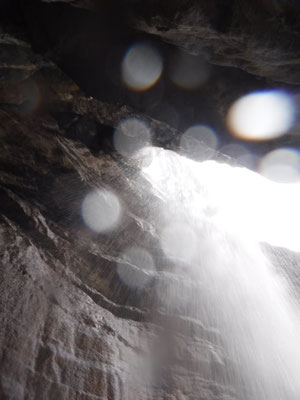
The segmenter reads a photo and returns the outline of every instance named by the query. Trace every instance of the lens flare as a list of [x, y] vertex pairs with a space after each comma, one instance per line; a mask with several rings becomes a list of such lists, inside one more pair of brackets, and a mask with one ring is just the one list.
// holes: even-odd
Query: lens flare
[[82, 217], [87, 226], [92, 230], [99, 233], [106, 233], [110, 231], [116, 227], [119, 221], [121, 214], [121, 206], [119, 201], [115, 194], [107, 190], [103, 190], [97, 189], [86, 196], [83, 201], [81, 210], [82, 212]]
[[261, 160], [259, 167], [260, 173], [267, 178], [274, 181], [283, 183], [300, 182], [300, 152], [294, 149], [290, 148], [281, 148], [270, 152]]
[[144, 249], [137, 247], [131, 247], [126, 249], [123, 253], [121, 257], [122, 261], [118, 263], [117, 271], [120, 278], [126, 285], [137, 288], [141, 288], [147, 285], [152, 279], [155, 271], [156, 271], [154, 262], [152, 257], [150, 253]]
[[259, 159], [260, 158], [256, 155], [250, 152], [243, 154], [237, 158], [237, 161], [240, 165], [253, 170], [256, 170]]
[[[197, 229], [201, 229], [202, 221], [206, 221], [242, 238], [268, 243], [274, 246], [285, 247], [295, 251], [300, 251], [300, 214], [299, 210], [300, 198], [300, 182], [284, 183], [274, 182], [246, 168], [233, 167], [229, 165], [211, 160], [200, 163], [181, 156], [169, 150], [164, 150], [160, 148], [151, 148], [152, 163], [141, 171], [143, 176], [151, 182], [154, 192], [165, 201], [170, 201], [173, 206], [169, 210], [173, 218], [175, 209], [180, 201], [182, 208], [187, 207], [193, 214], [198, 223]], [[183, 223], [179, 222], [168, 225], [163, 229], [160, 239], [160, 243], [164, 252], [168, 257], [187, 261], [193, 259], [201, 244], [197, 239], [197, 234], [193, 227], [194, 221], [186, 222], [183, 218]], [[285, 154], [284, 160], [288, 160], [290, 154]], [[208, 213], [208, 209], [215, 209], [214, 213]], [[291, 155], [294, 160], [295, 150]], [[181, 208], [176, 213], [181, 212]]]
[[191, 90], [196, 89], [204, 83], [208, 79], [209, 75], [208, 66], [203, 61], [203, 60], [196, 56], [185, 55], [181, 55], [178, 59], [174, 60], [171, 70], [171, 80], [178, 86], [184, 89]]
[[135, 158], [136, 164], [140, 169], [145, 170], [150, 167], [153, 161], [153, 159], [155, 156], [155, 154], [153, 150], [153, 147], [149, 146], [150, 147], [144, 147], [136, 153], [136, 157]]
[[142, 43], [137, 43], [128, 50], [122, 64], [122, 77], [125, 84], [131, 89], [137, 91], [142, 91], [150, 88], [157, 82], [161, 75], [163, 68], [163, 64], [162, 59], [158, 51], [153, 47], [148, 44]]
[[197, 244], [196, 235], [194, 231], [190, 226], [185, 223], [181, 222], [175, 222], [165, 227], [165, 228], [162, 232], [160, 242], [163, 250], [167, 257], [185, 262], [190, 262], [195, 254], [197, 249]]
[[251, 169], [255, 169], [257, 164], [258, 158], [255, 154], [251, 153], [245, 146], [235, 143], [231, 143], [220, 148], [219, 150], [221, 153], [229, 156], [236, 160], [241, 165]]
[[117, 151], [121, 154], [126, 157], [135, 157], [135, 156], [139, 150], [150, 145], [151, 143], [151, 131], [145, 122], [140, 120], [136, 118], [129, 118], [120, 122], [114, 133], [114, 145]]
[[[214, 331], [220, 334], [212, 342], [221, 343], [226, 353], [220, 353], [220, 366], [223, 365], [223, 355], [236, 361], [236, 368], [230, 370], [246, 390], [238, 394], [238, 399], [298, 399], [300, 392], [299, 374], [300, 354], [299, 331], [299, 313], [294, 283], [298, 256], [277, 248], [270, 249], [265, 253], [266, 247], [258, 245], [258, 241], [300, 250], [300, 184], [281, 184], [272, 182], [260, 175], [246, 169], [218, 163], [211, 160], [200, 163], [170, 152], [159, 150], [152, 163], [159, 165], [143, 176], [151, 182], [153, 194], [162, 193], [161, 198], [165, 199], [162, 207], [164, 218], [183, 216], [178, 225], [163, 232], [162, 242], [165, 253], [181, 257], [189, 253], [189, 234], [183, 232], [190, 227], [195, 228], [197, 250], [188, 266], [197, 285], [196, 292], [191, 284], [181, 278], [181, 288], [177, 289], [177, 298], [169, 296], [168, 289], [164, 300], [177, 304], [177, 315], [201, 315], [201, 325], [207, 327], [214, 327]], [[182, 298], [191, 299], [190, 306], [181, 303]], [[215, 214], [207, 213], [207, 208], [214, 206]], [[155, 174], [160, 169], [161, 175]]]
[[220, 152], [229, 156], [235, 159], [236, 159], [241, 156], [248, 153], [248, 151], [245, 146], [238, 144], [234, 143], [230, 143], [225, 145], [220, 148]]
[[295, 121], [295, 105], [290, 95], [282, 91], [276, 90], [257, 92], [249, 94], [241, 98], [234, 103], [229, 110], [227, 117], [227, 121], [228, 127], [232, 134], [237, 137], [246, 140], [266, 140], [276, 138], [281, 136], [291, 129]]
[[218, 145], [218, 136], [211, 128], [204, 125], [195, 125], [186, 130], [184, 134], [182, 135], [180, 143], [181, 149], [184, 154], [196, 159], [201, 159], [205, 158], [207, 159], [213, 156]]

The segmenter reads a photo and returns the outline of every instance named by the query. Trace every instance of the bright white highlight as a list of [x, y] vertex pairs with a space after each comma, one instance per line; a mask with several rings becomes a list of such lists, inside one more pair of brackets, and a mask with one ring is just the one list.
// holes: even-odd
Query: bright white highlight
[[131, 47], [126, 54], [122, 64], [122, 75], [124, 83], [132, 90], [141, 91], [148, 89], [155, 84], [160, 77], [163, 69], [163, 64], [162, 59], [158, 51], [150, 45], [143, 43], [138, 43]]
[[117, 197], [111, 192], [106, 190], [102, 190], [98, 189], [88, 194], [84, 199], [82, 205], [82, 217], [87, 226], [92, 230], [99, 233], [105, 233], [109, 232], [116, 227], [119, 221], [121, 214], [121, 208], [120, 203]]
[[216, 134], [210, 127], [204, 125], [195, 125], [187, 129], [181, 138], [180, 144], [182, 152], [186, 155], [191, 157], [197, 160], [201, 160], [204, 158], [208, 159], [208, 158], [212, 157], [218, 144], [218, 138]]
[[196, 235], [192, 228], [185, 223], [181, 222], [174, 222], [169, 225], [162, 231], [161, 238], [160, 242], [163, 250], [167, 257], [177, 260], [185, 262], [190, 262], [195, 254], [197, 249], [197, 240]]
[[[293, 289], [284, 272], [276, 269], [257, 241], [264, 241], [300, 251], [300, 185], [290, 185], [276, 184], [246, 169], [234, 167], [212, 161], [196, 162], [169, 151], [158, 150], [151, 164], [143, 170], [143, 175], [151, 184], [153, 194], [161, 199], [160, 221], [171, 224], [162, 235], [162, 244], [167, 254], [180, 259], [190, 255], [190, 245], [193, 254], [186, 270], [182, 272], [194, 282], [195, 286], [183, 278], [179, 284], [167, 285], [172, 289], [159, 296], [162, 303], [184, 312], [190, 308], [205, 327], [213, 327], [220, 336], [226, 357], [234, 361], [230, 368], [223, 364], [225, 375], [229, 372], [228, 383], [241, 382], [242, 390], [237, 386], [236, 397], [240, 399], [273, 400], [300, 399], [299, 369], [300, 361], [299, 324], [299, 311]], [[289, 279], [297, 269], [292, 255], [273, 249], [274, 254], [286, 257], [291, 268]], [[192, 232], [196, 233], [196, 251], [190, 243], [195, 243]], [[174, 268], [182, 265], [175, 259]], [[174, 219], [181, 222], [172, 227]]]
[[122, 261], [118, 263], [117, 271], [120, 278], [125, 284], [131, 287], [140, 288], [146, 286], [153, 277], [156, 270], [154, 262], [152, 257], [150, 253], [144, 249], [137, 247], [132, 247], [125, 249], [121, 257]]
[[140, 120], [136, 118], [129, 118], [120, 122], [114, 133], [114, 145], [117, 151], [121, 154], [126, 157], [135, 157], [136, 153], [141, 149], [150, 145], [151, 143], [151, 131], [145, 122]]
[[247, 140], [265, 140], [279, 137], [292, 128], [295, 118], [295, 106], [293, 100], [287, 93], [276, 90], [267, 91], [248, 94], [235, 102], [231, 107], [228, 113], [227, 120], [229, 129], [234, 136]]
[[291, 148], [281, 148], [270, 152], [261, 160], [260, 165], [260, 172], [267, 178], [278, 182], [287, 183], [295, 182], [300, 181], [300, 154], [298, 151]]
[[[242, 237], [248, 237], [261, 242], [267, 242], [274, 246], [285, 247], [295, 251], [300, 251], [300, 183], [286, 184], [273, 182], [245, 168], [233, 167], [213, 161], [197, 162], [181, 156], [173, 152], [152, 148], [152, 163], [142, 170], [144, 175], [149, 178], [158, 196], [163, 200], [166, 186], [169, 194], [173, 199], [178, 199], [178, 185], [184, 182], [185, 187], [182, 191], [187, 197], [182, 200], [188, 202], [193, 214], [200, 220], [212, 223]], [[184, 229], [190, 233], [183, 234], [184, 230], [176, 226], [168, 229], [163, 233], [161, 242], [165, 252], [171, 256], [181, 258], [193, 252], [194, 244], [193, 231], [188, 231], [189, 227], [185, 226]], [[177, 174], [183, 180], [174, 180]], [[185, 242], [185, 238], [189, 237], [190, 244]], [[191, 246], [191, 249], [184, 249], [184, 245]]]

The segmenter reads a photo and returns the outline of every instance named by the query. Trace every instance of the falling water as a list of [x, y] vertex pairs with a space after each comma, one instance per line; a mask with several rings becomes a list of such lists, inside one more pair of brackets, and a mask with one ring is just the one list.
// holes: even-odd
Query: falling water
[[[165, 221], [161, 221], [161, 245], [167, 257], [181, 265], [202, 283], [199, 287], [199, 308], [206, 308], [198, 313], [205, 319], [205, 323], [217, 329], [221, 334], [223, 344], [229, 358], [233, 361], [239, 386], [244, 387], [241, 399], [270, 400], [300, 400], [300, 336], [298, 311], [286, 281], [275, 269], [260, 247], [260, 233], [265, 232], [262, 223], [268, 224], [272, 215], [264, 216], [268, 212], [265, 204], [261, 211], [255, 205], [254, 198], [257, 194], [253, 192], [250, 204], [237, 204], [241, 199], [238, 193], [244, 190], [238, 177], [242, 173], [242, 180], [251, 189], [251, 179], [260, 182], [261, 177], [244, 169], [235, 168], [212, 161], [198, 163], [166, 150], [152, 148], [147, 150], [147, 160], [152, 159], [143, 170], [143, 175], [151, 183], [153, 192], [163, 200]], [[263, 194], [259, 193], [260, 202], [263, 203]]]

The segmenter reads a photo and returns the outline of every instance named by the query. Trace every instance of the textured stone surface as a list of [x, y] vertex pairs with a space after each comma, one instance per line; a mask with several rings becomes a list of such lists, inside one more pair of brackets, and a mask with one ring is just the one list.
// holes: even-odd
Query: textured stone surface
[[[256, 1], [238, 0], [227, 1], [221, 0], [215, 0], [208, 2], [204, 0], [198, 1], [194, 0], [172, 1], [168, 0], [162, 3], [154, 0], [142, 1], [127, 0], [127, 1], [115, 1], [111, 7], [112, 10], [120, 9], [132, 17], [131, 22], [135, 20], [138, 29], [160, 36], [165, 40], [175, 44], [194, 54], [204, 54], [212, 63], [237, 67], [258, 76], [265, 77], [286, 83], [299, 84], [299, 36], [300, 30], [298, 20], [300, 12], [300, 7], [297, 1], [273, 0]], [[59, 0], [84, 9], [100, 9], [104, 5], [94, 0], [82, 1]], [[41, 0], [47, 3], [54, 3], [58, 1]]]
[[287, 21], [296, 18], [299, 13], [299, 6], [295, 2], [288, 7], [282, 2], [250, 2], [246, 1], [236, 2], [232, 1], [230, 5], [216, 1], [210, 3], [193, 1], [195, 2], [181, 2], [173, 8], [171, 13], [166, 12], [166, 16], [157, 15], [155, 7], [152, 14], [149, 6], [149, 14], [140, 27], [147, 31], [161, 36], [167, 40], [180, 46], [195, 54], [204, 53], [212, 63], [238, 67], [252, 74], [288, 83], [299, 84], [299, 28], [296, 22], [290, 25]]
[[[53, 64], [45, 62], [33, 69], [25, 82], [20, 77], [28, 64], [21, 64], [20, 74], [2, 88], [1, 129], [1, 322], [0, 326], [1, 370], [1, 399], [200, 399], [213, 399], [224, 398], [224, 392], [234, 398], [232, 390], [213, 377], [222, 368], [226, 358], [214, 339], [216, 334], [208, 326], [204, 326], [190, 307], [179, 301], [172, 304], [159, 294], [178, 287], [182, 293], [191, 291], [193, 284], [170, 272], [163, 272], [167, 265], [162, 259], [156, 235], [157, 215], [145, 212], [145, 204], [159, 205], [159, 200], [151, 197], [146, 189], [148, 183], [139, 181], [137, 166], [113, 152], [111, 143], [114, 124], [126, 116], [135, 114], [128, 108], [117, 108], [83, 96], [76, 85], [62, 74]], [[80, 214], [80, 208], [83, 198], [94, 187], [105, 187], [114, 190], [120, 198], [123, 210], [122, 223], [111, 235], [98, 235], [86, 229]], [[146, 287], [135, 290], [121, 281], [116, 270], [122, 249], [135, 243], [149, 249], [155, 259], [157, 270]], [[157, 142], [175, 137], [176, 132], [164, 124], [145, 118], [156, 133]], [[31, 61], [35, 58], [29, 46], [7, 35], [4, 42], [14, 52], [24, 49], [25, 59]], [[140, 266], [133, 266], [133, 272]]]
[[[69, 76], [75, 81], [86, 94], [107, 103], [130, 106], [136, 111], [165, 122], [182, 132], [192, 125], [198, 123], [207, 124], [217, 131], [221, 145], [233, 142], [245, 146], [259, 157], [273, 148], [285, 145], [299, 146], [299, 125], [283, 137], [273, 141], [258, 143], [254, 142], [244, 143], [229, 134], [225, 121], [225, 116], [231, 104], [242, 95], [257, 90], [280, 88], [289, 91], [297, 100], [299, 91], [299, 27], [297, 21], [299, 6], [295, 3], [275, 2], [221, 1], [182, 1], [178, 2], [136, 1], [93, 2], [93, 7], [87, 9], [86, 2], [43, 2], [39, 0], [20, 1], [23, 29], [36, 50], [46, 54]], [[122, 80], [120, 66], [127, 50], [137, 42], [150, 43], [162, 54], [164, 69], [160, 80], [151, 90], [136, 93], [126, 88]], [[181, 90], [170, 80], [170, 72], [179, 59], [189, 63], [203, 64], [208, 72], [207, 79], [200, 87], [193, 90]]]
[[[178, 108], [191, 101], [182, 124], [165, 124], [171, 119], [157, 113], [140, 104], [142, 96], [133, 99], [116, 85], [112, 93], [104, 85], [105, 78], [97, 84], [96, 73], [103, 60], [95, 58], [95, 49], [101, 42], [89, 40], [97, 30], [80, 30], [83, 10], [102, 9], [97, 1], [65, 1], [70, 4], [42, 5], [68, 8], [40, 8], [42, 1], [4, 2], [3, 27], [0, 39], [0, 287], [0, 397], [4, 400], [39, 399], [164, 400], [225, 400], [246, 398], [245, 389], [238, 386], [233, 359], [229, 361], [222, 343], [222, 337], [199, 312], [198, 284], [189, 277], [171, 267], [161, 253], [157, 233], [160, 222], [161, 199], [150, 194], [148, 183], [140, 178], [138, 162], [124, 159], [114, 150], [112, 140], [114, 129], [127, 116], [140, 117], [152, 128], [154, 145], [176, 148], [181, 134], [176, 130], [196, 118], [201, 108], [205, 119], [216, 101], [219, 109], [211, 111], [210, 118], [222, 115], [227, 104], [242, 91], [274, 84], [243, 73], [224, 68], [216, 69], [207, 88], [191, 100], [187, 95], [178, 96]], [[214, 10], [223, 2], [172, 2], [171, 6], [150, 2], [127, 1], [123, 4], [138, 29], [155, 34], [193, 53], [203, 51], [210, 62], [237, 67], [251, 73], [288, 83], [298, 83], [298, 58], [297, 26], [279, 42], [269, 29], [262, 25], [274, 42], [263, 40], [252, 22], [259, 18], [274, 28], [279, 18], [292, 18], [277, 2], [262, 2], [261, 17], [253, 15], [253, 6], [246, 8], [246, 2], [231, 2], [244, 10], [239, 13], [234, 9], [218, 17]], [[92, 233], [84, 224], [81, 215], [82, 200], [92, 189], [104, 187], [117, 193], [122, 207], [122, 219], [116, 230], [108, 235]], [[116, 270], [122, 251], [133, 244], [140, 245], [152, 254], [156, 267], [145, 287], [135, 289], [122, 281]], [[297, 283], [298, 257], [277, 249], [274, 254], [280, 268], [287, 262], [293, 264]], [[138, 266], [128, 265], [132, 275], [146, 274]], [[109, 15], [121, 5], [117, 1], [105, 11]], [[130, 31], [121, 49], [127, 48], [132, 39]], [[17, 3], [22, 5], [23, 14], [14, 14]], [[208, 93], [212, 96], [208, 108], [204, 106]], [[70, 14], [69, 5], [76, 5], [76, 12]], [[234, 81], [233, 94], [228, 94], [228, 88]], [[166, 89], [166, 99], [174, 93]], [[112, 42], [119, 43], [120, 32]], [[98, 26], [98, 13], [93, 23]], [[285, 40], [291, 40], [291, 47], [287, 46]], [[63, 19], [66, 14], [70, 19], [70, 23]], [[5, 17], [13, 15], [12, 22]], [[242, 19], [236, 22], [232, 15]]]

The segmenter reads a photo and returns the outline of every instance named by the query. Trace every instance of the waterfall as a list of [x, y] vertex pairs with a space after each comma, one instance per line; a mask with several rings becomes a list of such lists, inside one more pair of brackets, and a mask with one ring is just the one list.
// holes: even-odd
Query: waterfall
[[[296, 211], [292, 214], [291, 198], [286, 206], [282, 199], [282, 189], [251, 171], [211, 161], [196, 162], [170, 151], [151, 147], [147, 151], [147, 164], [142, 170], [142, 175], [151, 183], [152, 191], [163, 201], [163, 218], [160, 222], [159, 231], [161, 247], [167, 257], [200, 282], [198, 296], [199, 315], [205, 324], [213, 327], [220, 332], [223, 346], [234, 367], [235, 383], [244, 389], [240, 399], [271, 400], [300, 400], [300, 335], [298, 310], [287, 281], [274, 267], [261, 248], [261, 240], [277, 245], [286, 245], [298, 251], [295, 236], [299, 228]], [[224, 370], [224, 376], [229, 376], [232, 372]], [[293, 187], [294, 193], [300, 189]], [[291, 230], [294, 236], [288, 237]]]

